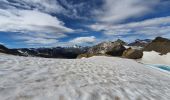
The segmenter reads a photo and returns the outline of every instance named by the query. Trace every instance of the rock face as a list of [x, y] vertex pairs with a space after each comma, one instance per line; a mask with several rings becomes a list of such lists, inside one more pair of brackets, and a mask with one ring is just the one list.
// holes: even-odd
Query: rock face
[[170, 52], [170, 40], [165, 38], [159, 37], [156, 38], [143, 49], [143, 51], [154, 51], [158, 52], [162, 54], [168, 54], [166, 53]]
[[120, 43], [116, 42], [104, 42], [102, 43], [101, 43], [97, 45], [92, 47], [88, 50], [87, 54], [100, 55], [98, 54], [106, 55], [117, 56], [121, 56], [123, 52], [126, 48]]
[[128, 49], [124, 51], [122, 56], [126, 58], [133, 59], [138, 59], [142, 58], [143, 54], [144, 53], [140, 50], [132, 49], [133, 48], [128, 48]]
[[5, 53], [7, 53], [8, 52], [8, 48], [4, 47], [6, 46], [0, 45], [0, 52]]
[[3, 53], [15, 55], [20, 55], [20, 54], [17, 50], [13, 49], [9, 49], [6, 47], [2, 45], [0, 45], [0, 52]]

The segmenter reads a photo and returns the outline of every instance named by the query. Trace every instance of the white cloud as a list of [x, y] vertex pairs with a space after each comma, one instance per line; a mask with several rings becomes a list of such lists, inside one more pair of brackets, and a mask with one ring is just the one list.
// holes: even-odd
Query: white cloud
[[101, 9], [100, 9], [96, 11], [93, 12], [96, 13], [98, 17], [98, 20], [103, 22], [110, 23], [114, 23], [121, 22], [129, 18], [134, 18], [145, 15], [146, 14], [152, 11], [153, 10], [153, 6], [154, 6], [159, 3], [159, 0], [104, 0], [104, 4], [101, 11]]
[[154, 26], [165, 25], [170, 23], [170, 16], [167, 17], [155, 18], [147, 20], [146, 20], [139, 22], [135, 22], [127, 24], [121, 25], [116, 26], [119, 28], [119, 27], [122, 28], [122, 27], [125, 28], [128, 26], [128, 28], [132, 28], [137, 27], [135, 28], [142, 27], [149, 27]]
[[[64, 12], [65, 13], [61, 13], [68, 17], [75, 19], [87, 20], [88, 18], [84, 16], [83, 16], [79, 13], [83, 12], [86, 8], [87, 5], [88, 7], [88, 3], [86, 2], [73, 3], [72, 1], [66, 0], [62, 0], [59, 2], [61, 2], [63, 6], [64, 4], [65, 9], [66, 8]], [[86, 14], [88, 13], [83, 13]], [[88, 12], [87, 10], [86, 12]]]
[[79, 10], [83, 9], [84, 3], [83, 1], [83, 3], [79, 3], [75, 4], [72, 2], [65, 0], [61, 0], [59, 4], [59, 1], [57, 0], [13, 0], [14, 2], [9, 1], [5, 0], [6, 1], [0, 1], [0, 3], [5, 4], [5, 7], [8, 8], [16, 8], [18, 7], [22, 9], [29, 10], [37, 10], [41, 12], [52, 14], [52, 13], [55, 14], [60, 14], [64, 15], [68, 17], [74, 18], [85, 19], [85, 17], [80, 16], [78, 13]]
[[31, 9], [38, 10], [43, 12], [52, 13], [60, 13], [64, 11], [65, 9], [59, 4], [57, 0], [13, 0], [12, 2], [9, 0], [4, 0], [4, 1], [7, 5], [5, 6], [10, 6], [23, 8], [29, 10], [33, 10]]
[[93, 43], [96, 41], [96, 37], [92, 36], [88, 36], [90, 37], [79, 37], [74, 39], [70, 41], [70, 43], [77, 44], [81, 44], [88, 43], [86, 44]]
[[[67, 37], [67, 33], [77, 32], [77, 31], [70, 28], [66, 27], [64, 23], [55, 16], [52, 16], [51, 13], [60, 14], [65, 14], [65, 15], [69, 14], [71, 15], [69, 11], [68, 11], [59, 4], [57, 0], [12, 0], [14, 1], [6, 0], [2, 0], [4, 1], [0, 1], [1, 5], [0, 10], [0, 31], [9, 32], [15, 32], [16, 36], [11, 37], [16, 40], [21, 40], [28, 45], [35, 45], [39, 44], [40, 45], [57, 44], [59, 42], [58, 39], [60, 38]], [[70, 5], [70, 10], [74, 10], [77, 6], [82, 6], [78, 4], [73, 6]], [[77, 16], [75, 10], [75, 17]], [[66, 1], [67, 7], [68, 5]], [[62, 43], [62, 44], [66, 45], [63, 43]]]
[[13, 9], [8, 10], [4, 10], [0, 9], [0, 31], [20, 32], [41, 32], [54, 33], [69, 32], [73, 32], [73, 30], [64, 26], [64, 23], [60, 21], [60, 20], [55, 17], [52, 16], [48, 14], [33, 10], [15, 10], [17, 9], [11, 10]]
[[[139, 22], [134, 22], [126, 24], [119, 24], [122, 23], [126, 20], [130, 18], [134, 19], [145, 15], [153, 11], [153, 9], [156, 5], [160, 3], [160, 0], [103, 0], [104, 4], [102, 7], [94, 11], [93, 9], [96, 9], [96, 7], [101, 7], [98, 5], [95, 7], [90, 7], [97, 1], [90, 1], [92, 3], [88, 5], [89, 1], [81, 2], [76, 3], [72, 1], [66, 0], [61, 0], [60, 3], [56, 0], [1, 0], [0, 3], [1, 7], [0, 8], [0, 31], [10, 32], [25, 33], [22, 39], [17, 37], [16, 38], [24, 40], [28, 44], [47, 44], [58, 43], [59, 38], [67, 37], [68, 33], [72, 33], [74, 32], [81, 33], [80, 31], [69, 28], [65, 26], [65, 23], [60, 20], [55, 16], [52, 16], [52, 14], [58, 14], [73, 18], [74, 19], [80, 18], [80, 19], [84, 18], [85, 19], [88, 14], [88, 19], [94, 17], [97, 24], [91, 25], [90, 28], [96, 31], [100, 31], [107, 35], [114, 35], [133, 34], [137, 34], [158, 35], [163, 34], [170, 32], [170, 27], [165, 24], [170, 24], [170, 17], [165, 17], [152, 19]], [[81, 44], [86, 43], [91, 43], [97, 40], [94, 36], [89, 37], [82, 37], [76, 38], [72, 40], [66, 44], [75, 43]], [[93, 14], [91, 15], [91, 10]], [[160, 27], [163, 25], [165, 27]], [[86, 11], [86, 13], [83, 12]], [[66, 43], [61, 43], [64, 44]]]
[[59, 40], [57, 39], [63, 38], [68, 36], [62, 33], [55, 34], [45, 33], [36, 33], [34, 34], [30, 33], [24, 34], [20, 33], [20, 34], [14, 36], [13, 38], [16, 40], [20, 40], [28, 45], [54, 45], [58, 44]]
[[57, 39], [53, 38], [39, 37], [31, 36], [23, 35], [25, 36], [21, 35], [23, 36], [16, 36], [15, 39], [20, 40], [21, 40], [28, 45], [51, 45], [56, 43], [59, 41]]
[[56, 17], [51, 15], [50, 13], [63, 13], [65, 12], [64, 8], [61, 7], [56, 0], [15, 0], [11, 1], [7, 0], [2, 0], [4, 1], [0, 1], [1, 5], [0, 10], [0, 31], [7, 32], [16, 32], [15, 36], [12, 37], [13, 39], [18, 40], [22, 40], [22, 42], [27, 44], [28, 45], [48, 45], [57, 44], [59, 38], [67, 37], [67, 33], [71, 33], [76, 31], [72, 29], [65, 26], [64, 22], [63, 22]]
[[92, 30], [99, 31], [103, 33], [108, 36], [110, 35], [119, 36], [126, 36], [141, 35], [150, 37], [161, 36], [165, 36], [165, 35], [170, 33], [170, 26], [169, 28], [170, 22], [170, 16], [166, 17], [164, 17], [149, 19], [141, 21], [134, 22], [130, 22], [123, 24], [121, 24], [130, 18], [131, 19], [135, 19], [139, 17], [142, 17], [151, 12], [151, 13], [154, 12], [154, 7], [160, 4], [160, 5], [163, 4], [159, 1], [161, 0], [124, 0], [105, 0], [104, 3], [103, 7], [94, 12], [96, 14], [97, 18], [98, 19], [96, 24], [93, 24], [89, 26]]
[[[19, 35], [14, 36], [14, 39], [23, 40], [23, 42], [24, 42], [29, 45], [38, 45], [36, 44], [42, 45], [53, 44], [58, 42], [59, 41], [55, 39], [66, 37], [67, 35], [64, 33], [67, 32], [71, 32], [75, 31], [71, 29], [64, 26], [63, 22], [59, 21], [57, 18], [47, 14], [38, 11], [24, 10], [15, 10], [17, 9], [10, 11], [12, 10], [4, 10], [0, 9], [0, 31], [16, 32], [20, 32], [21, 36], [20, 37], [16, 37]], [[23, 33], [25, 33], [24, 35], [23, 37]]]
[[168, 17], [155, 18], [151, 19], [138, 22], [134, 22], [126, 24], [113, 25], [108, 23], [109, 24], [99, 24], [101, 23], [92, 25], [91, 24], [90, 28], [96, 31], [102, 31], [107, 35], [121, 35], [129, 33], [132, 34], [141, 34], [157, 36], [167, 34], [170, 32], [170, 26], [168, 26], [170, 23], [170, 16]]
[[35, 44], [44, 45], [49, 45], [57, 43], [58, 41], [54, 39], [50, 39], [40, 38], [33, 38], [35, 39], [31, 39], [27, 41], [24, 42], [27, 43], [29, 45], [37, 45]]

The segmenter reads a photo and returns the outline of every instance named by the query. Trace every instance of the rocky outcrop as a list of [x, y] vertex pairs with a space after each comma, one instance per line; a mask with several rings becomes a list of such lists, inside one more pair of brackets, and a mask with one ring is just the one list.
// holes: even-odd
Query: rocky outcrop
[[17, 50], [13, 49], [9, 49], [6, 47], [2, 45], [0, 45], [0, 52], [3, 53], [14, 55], [21, 55]]
[[156, 38], [143, 49], [143, 51], [154, 51], [158, 52], [162, 54], [168, 54], [166, 53], [170, 52], [170, 40], [165, 38], [159, 37]]
[[87, 54], [100, 55], [98, 54], [106, 55], [117, 56], [121, 56], [123, 52], [125, 49], [125, 48], [121, 43], [115, 42], [105, 42], [101, 43], [97, 45], [92, 47], [88, 50]]
[[131, 59], [138, 59], [142, 58], [143, 54], [144, 53], [140, 50], [129, 48], [128, 49], [124, 51], [122, 57], [128, 58]]

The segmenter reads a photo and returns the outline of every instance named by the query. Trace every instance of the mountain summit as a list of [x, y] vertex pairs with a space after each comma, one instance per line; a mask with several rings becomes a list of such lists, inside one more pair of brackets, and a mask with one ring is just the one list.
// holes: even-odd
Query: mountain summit
[[166, 53], [170, 52], [170, 40], [165, 38], [160, 37], [156, 37], [155, 39], [144, 48], [144, 51], [154, 51], [158, 52], [162, 54], [168, 54]]

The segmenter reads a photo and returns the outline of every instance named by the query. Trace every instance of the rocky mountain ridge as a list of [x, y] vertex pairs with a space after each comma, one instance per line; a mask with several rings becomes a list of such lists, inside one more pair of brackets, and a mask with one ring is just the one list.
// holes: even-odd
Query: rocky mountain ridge
[[146, 46], [144, 47], [143, 51], [155, 51], [160, 53], [161, 54], [166, 54], [170, 52], [170, 40], [165, 38], [160, 37], [156, 37], [153, 41]]
[[[115, 56], [128, 58], [133, 59], [138, 59], [142, 57], [143, 53], [143, 51], [155, 51], [160, 53], [161, 54], [165, 54], [169, 52], [170, 52], [170, 40], [165, 38], [159, 37], [157, 37], [152, 41], [148, 39], [143, 40], [139, 40], [139, 39], [134, 42], [133, 42], [134, 44], [131, 43], [129, 44], [119, 39], [113, 42], [109, 41], [107, 42], [103, 42], [91, 47], [83, 47], [75, 45], [76, 46], [70, 47], [62, 47], [44, 48], [31, 48], [13, 49], [9, 49], [2, 45], [0, 45], [0, 52], [3, 53], [21, 56], [43, 57], [46, 58], [64, 58], [73, 59], [78, 58], [95, 56], [100, 55]], [[137, 47], [143, 48], [141, 49], [135, 49]], [[128, 45], [128, 49], [124, 47]], [[133, 48], [134, 46], [135, 48]]]
[[76, 47], [62, 47], [46, 48], [29, 48], [13, 49], [9, 49], [2, 45], [0, 45], [0, 52], [8, 54], [16, 55], [20, 56], [33, 57], [37, 57], [52, 58], [66, 58], [71, 59], [75, 58], [80, 54], [85, 53], [87, 51], [88, 47], [74, 48]]

